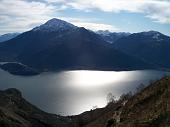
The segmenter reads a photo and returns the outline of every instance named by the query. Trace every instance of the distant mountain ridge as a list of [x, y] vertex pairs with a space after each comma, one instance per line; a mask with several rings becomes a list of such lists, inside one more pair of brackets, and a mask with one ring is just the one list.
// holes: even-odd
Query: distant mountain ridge
[[99, 34], [106, 42], [113, 43], [123, 37], [129, 36], [131, 33], [125, 32], [111, 32], [107, 30], [103, 31], [104, 30], [100, 30], [95, 33]]
[[0, 42], [8, 41], [9, 40], [13, 38], [14, 38], [20, 34], [21, 33], [8, 33], [6, 34], [0, 35]]
[[132, 56], [134, 56], [143, 60], [146, 62], [154, 65], [158, 68], [166, 69], [170, 69], [170, 54], [169, 56], [170, 50], [170, 37], [162, 34], [162, 33], [155, 31], [149, 31], [147, 32], [135, 33], [130, 35], [126, 37], [121, 38], [114, 43], [113, 42], [113, 47], [116, 49], [128, 54]]
[[17, 61], [36, 69], [43, 71], [68, 70], [81, 69], [104, 70], [127, 70], [153, 68], [149, 64], [114, 49], [111, 44], [107, 43], [101, 36], [95, 33], [84, 28], [75, 26], [69, 23], [59, 19], [51, 19], [44, 24], [29, 31], [23, 33], [15, 38], [4, 43], [0, 44], [0, 62], [13, 61]]

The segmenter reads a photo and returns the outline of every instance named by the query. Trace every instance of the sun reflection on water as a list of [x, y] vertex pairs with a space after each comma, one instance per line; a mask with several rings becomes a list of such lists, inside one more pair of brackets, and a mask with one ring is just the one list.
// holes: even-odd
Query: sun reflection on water
[[70, 71], [65, 73], [71, 73], [71, 78], [70, 76], [69, 82], [72, 82], [70, 83], [74, 85], [72, 86], [84, 88], [88, 87], [87, 88], [91, 87], [102, 86], [108, 84], [109, 84], [120, 81], [124, 79], [128, 76], [126, 72], [117, 72], [109, 71], [111, 72], [101, 71], [94, 71], [83, 70], [79, 71]]
[[104, 107], [107, 103], [106, 96], [107, 98], [108, 93], [112, 93], [117, 98], [122, 94], [131, 91], [135, 90], [138, 85], [142, 83], [147, 85], [150, 80], [155, 80], [161, 77], [166, 74], [170, 76], [170, 72], [165, 72], [150, 70], [126, 71], [117, 72], [113, 71], [95, 71], [87, 70], [67, 71], [59, 72], [43, 73], [39, 75], [30, 77], [20, 76], [15, 76], [8, 73], [4, 71], [0, 70], [0, 84], [1, 82], [0, 89], [12, 88], [16, 88], [22, 91], [23, 95], [27, 100], [41, 109], [47, 112], [64, 115], [74, 115], [90, 110], [94, 107]]

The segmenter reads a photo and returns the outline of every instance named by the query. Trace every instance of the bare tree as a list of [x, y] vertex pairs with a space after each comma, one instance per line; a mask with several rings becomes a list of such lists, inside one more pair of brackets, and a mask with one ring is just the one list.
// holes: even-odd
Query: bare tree
[[106, 100], [107, 98], [107, 104], [111, 103], [115, 103], [115, 95], [114, 97], [112, 93], [108, 93], [107, 96]]

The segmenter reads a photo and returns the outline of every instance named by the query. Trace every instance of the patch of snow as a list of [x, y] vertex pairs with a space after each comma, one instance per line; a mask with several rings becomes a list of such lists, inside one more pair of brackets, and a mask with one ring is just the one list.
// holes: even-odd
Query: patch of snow
[[99, 30], [97, 31], [96, 32], [96, 33], [101, 35], [108, 36], [110, 35], [108, 34], [112, 33], [108, 30]]
[[158, 33], [156, 34], [154, 34], [152, 38], [158, 40], [160, 36], [160, 34]]
[[154, 37], [151, 37], [157, 41], [161, 41], [164, 40], [160, 38], [160, 34], [158, 33], [152, 36]]
[[46, 22], [46, 23], [34, 28], [33, 31], [44, 31], [49, 32], [63, 30], [70, 30], [78, 28], [72, 24], [65, 21], [58, 19], [54, 18], [50, 20]]

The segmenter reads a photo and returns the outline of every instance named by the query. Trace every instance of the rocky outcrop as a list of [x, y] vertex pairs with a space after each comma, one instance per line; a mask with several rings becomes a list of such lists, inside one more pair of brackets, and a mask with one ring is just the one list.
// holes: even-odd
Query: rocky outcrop
[[72, 125], [69, 118], [56, 115], [47, 113], [44, 112], [32, 105], [24, 99], [23, 99], [21, 94], [18, 90], [11, 88], [13, 89], [8, 89], [4, 91], [0, 91], [0, 127], [68, 127]]

